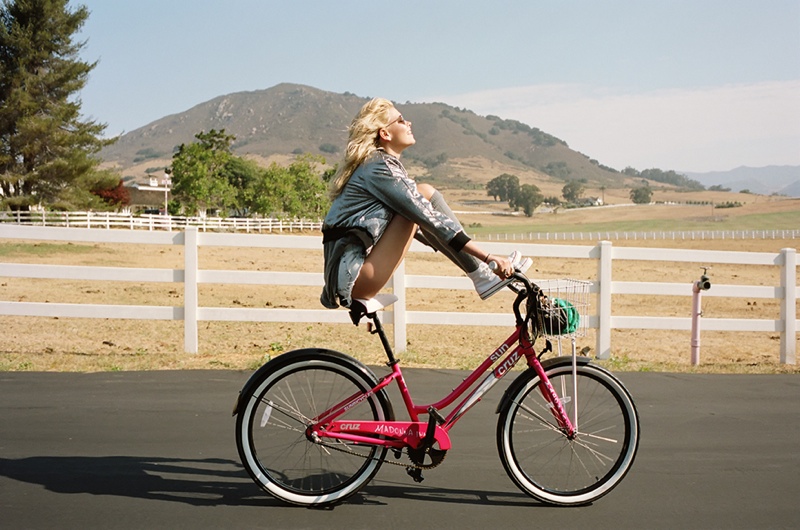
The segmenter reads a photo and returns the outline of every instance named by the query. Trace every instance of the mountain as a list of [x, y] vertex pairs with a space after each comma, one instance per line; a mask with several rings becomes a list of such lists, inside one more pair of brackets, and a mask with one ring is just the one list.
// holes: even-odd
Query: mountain
[[[160, 174], [179, 145], [194, 142], [196, 133], [217, 129], [237, 137], [232, 149], [237, 155], [253, 157], [264, 163], [274, 160], [285, 161], [301, 153], [320, 154], [331, 164], [340, 159], [347, 137], [346, 128], [361, 106], [369, 99], [349, 93], [339, 94], [297, 84], [280, 84], [265, 90], [234, 93], [218, 97], [177, 114], [167, 116], [121, 136], [115, 144], [102, 150], [100, 155], [106, 164], [118, 168], [126, 181], [145, 182], [150, 174]], [[492, 116], [484, 116], [442, 103], [408, 103], [397, 103], [399, 111], [412, 122], [417, 143], [403, 154], [404, 163], [412, 174], [424, 174], [429, 182], [444, 183], [451, 187], [469, 188], [480, 187], [499, 174], [510, 173], [519, 176], [521, 183], [535, 183], [546, 194], [559, 194], [565, 180], [585, 180], [589, 188], [622, 188], [636, 185], [640, 182], [571, 149], [565, 141], [519, 121]], [[800, 196], [800, 166], [773, 166], [765, 168], [740, 168], [725, 172], [683, 174], [707, 186], [720, 185], [736, 192], [746, 189], [754, 193]]]
[[792, 184], [782, 189], [779, 194], [788, 196], [789, 197], [800, 197], [800, 179]]
[[685, 173], [688, 177], [698, 181], [707, 187], [718, 185], [736, 192], [747, 190], [754, 193], [767, 195], [776, 194], [792, 197], [800, 197], [800, 166], [771, 166], [756, 168], [743, 166], [729, 171], [698, 173]]
[[[368, 99], [349, 93], [337, 94], [302, 85], [281, 84], [265, 90], [236, 93], [218, 97], [181, 113], [170, 115], [121, 136], [115, 144], [104, 149], [100, 154], [105, 162], [118, 168], [127, 179], [143, 180], [147, 172], [155, 172], [169, 164], [173, 153], [178, 146], [194, 141], [196, 133], [217, 129], [236, 136], [233, 151], [240, 156], [249, 155], [267, 160], [271, 157], [286, 157], [306, 152], [323, 155], [331, 163], [338, 161], [347, 139], [346, 128], [359, 109]], [[569, 148], [566, 142], [535, 128], [514, 120], [507, 120], [494, 116], [480, 116], [471, 111], [439, 103], [397, 103], [398, 108], [413, 124], [417, 144], [403, 154], [408, 169], [426, 173], [434, 178], [458, 179], [460, 169], [471, 165], [489, 168], [484, 182], [507, 170], [527, 173], [527, 177], [556, 180], [583, 179], [604, 185], [625, 180], [624, 176]], [[471, 174], [459, 183], [470, 185]]]

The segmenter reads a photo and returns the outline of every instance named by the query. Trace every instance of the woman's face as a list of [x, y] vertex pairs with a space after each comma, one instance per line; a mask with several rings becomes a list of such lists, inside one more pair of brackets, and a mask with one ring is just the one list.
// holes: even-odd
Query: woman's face
[[415, 144], [415, 139], [412, 130], [410, 121], [403, 118], [402, 114], [395, 108], [389, 110], [389, 124], [381, 129], [379, 133], [381, 146], [389, 153], [395, 156], [399, 156], [406, 148]]

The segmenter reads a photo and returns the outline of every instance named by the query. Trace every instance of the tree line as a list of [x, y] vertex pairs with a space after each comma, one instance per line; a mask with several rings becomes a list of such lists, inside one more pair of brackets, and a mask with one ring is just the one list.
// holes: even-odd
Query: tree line
[[[554, 206], [558, 206], [565, 203], [574, 205], [580, 203], [585, 191], [585, 181], [576, 179], [570, 180], [562, 187], [562, 197], [545, 197], [537, 186], [529, 184], [520, 185], [518, 176], [505, 173], [488, 181], [486, 186], [487, 194], [497, 200], [506, 202], [515, 211], [522, 209], [525, 215], [531, 217], [537, 207], [544, 203]], [[645, 180], [642, 186], [634, 188], [630, 191], [630, 198], [634, 204], [647, 204], [651, 202], [653, 191]]]
[[631, 167], [626, 167], [622, 173], [629, 176], [638, 177], [652, 181], [674, 185], [680, 188], [699, 191], [707, 189], [700, 182], [678, 173], [672, 170], [665, 171], [657, 168], [646, 169], [641, 171]]
[[252, 161], [233, 155], [231, 147], [236, 137], [213, 129], [209, 132], [197, 133], [195, 142], [181, 145], [175, 154], [168, 172], [171, 176], [173, 201], [169, 204], [170, 213], [203, 213], [213, 210], [224, 215], [231, 213], [240, 216], [262, 215], [272, 217], [299, 217], [318, 218], [323, 217], [329, 207], [326, 183], [334, 170], [321, 170], [326, 159], [312, 155], [300, 155], [288, 167], [273, 163], [265, 169]]
[[531, 217], [538, 206], [544, 202], [544, 197], [537, 186], [530, 184], [526, 184], [520, 185], [519, 180], [517, 176], [506, 173], [494, 178], [488, 182], [486, 187], [488, 195], [497, 200], [508, 202], [509, 207], [516, 211], [522, 209], [526, 216]]

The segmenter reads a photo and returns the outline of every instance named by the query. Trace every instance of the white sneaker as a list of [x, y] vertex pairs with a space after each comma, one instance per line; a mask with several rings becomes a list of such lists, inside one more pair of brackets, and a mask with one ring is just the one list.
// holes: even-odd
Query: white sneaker
[[[495, 274], [486, 263], [481, 263], [478, 269], [466, 275], [473, 281], [476, 291], [482, 300], [487, 299], [510, 283], [513, 279], [502, 279]], [[526, 272], [532, 264], [532, 258], [523, 258], [520, 252], [514, 250], [508, 257], [517, 272]]]
[[520, 252], [515, 250], [509, 255], [509, 259], [517, 272], [525, 273], [531, 266], [533, 261], [530, 257], [524, 258]]

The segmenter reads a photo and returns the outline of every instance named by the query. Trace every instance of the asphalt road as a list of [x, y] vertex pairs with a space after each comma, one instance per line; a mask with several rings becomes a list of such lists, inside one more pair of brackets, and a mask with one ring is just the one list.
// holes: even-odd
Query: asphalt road
[[[384, 465], [374, 481], [348, 502], [329, 511], [291, 507], [270, 498], [252, 483], [238, 461], [231, 407], [248, 373], [215, 371], [80, 374], [44, 373], [0, 373], [0, 529], [310, 528], [385, 529], [483, 528], [657, 528], [748, 529], [800, 527], [800, 377], [793, 375], [681, 375], [650, 373], [620, 374], [637, 402], [643, 432], [637, 459], [625, 480], [612, 492], [589, 507], [554, 508], [541, 505], [518, 491], [503, 470], [495, 449], [495, 407], [503, 389], [496, 388], [450, 432], [454, 446], [441, 466], [425, 473], [426, 481], [416, 485], [399, 466]], [[406, 370], [407, 379], [419, 403], [437, 397], [454, 387], [465, 374], [456, 371]]]

